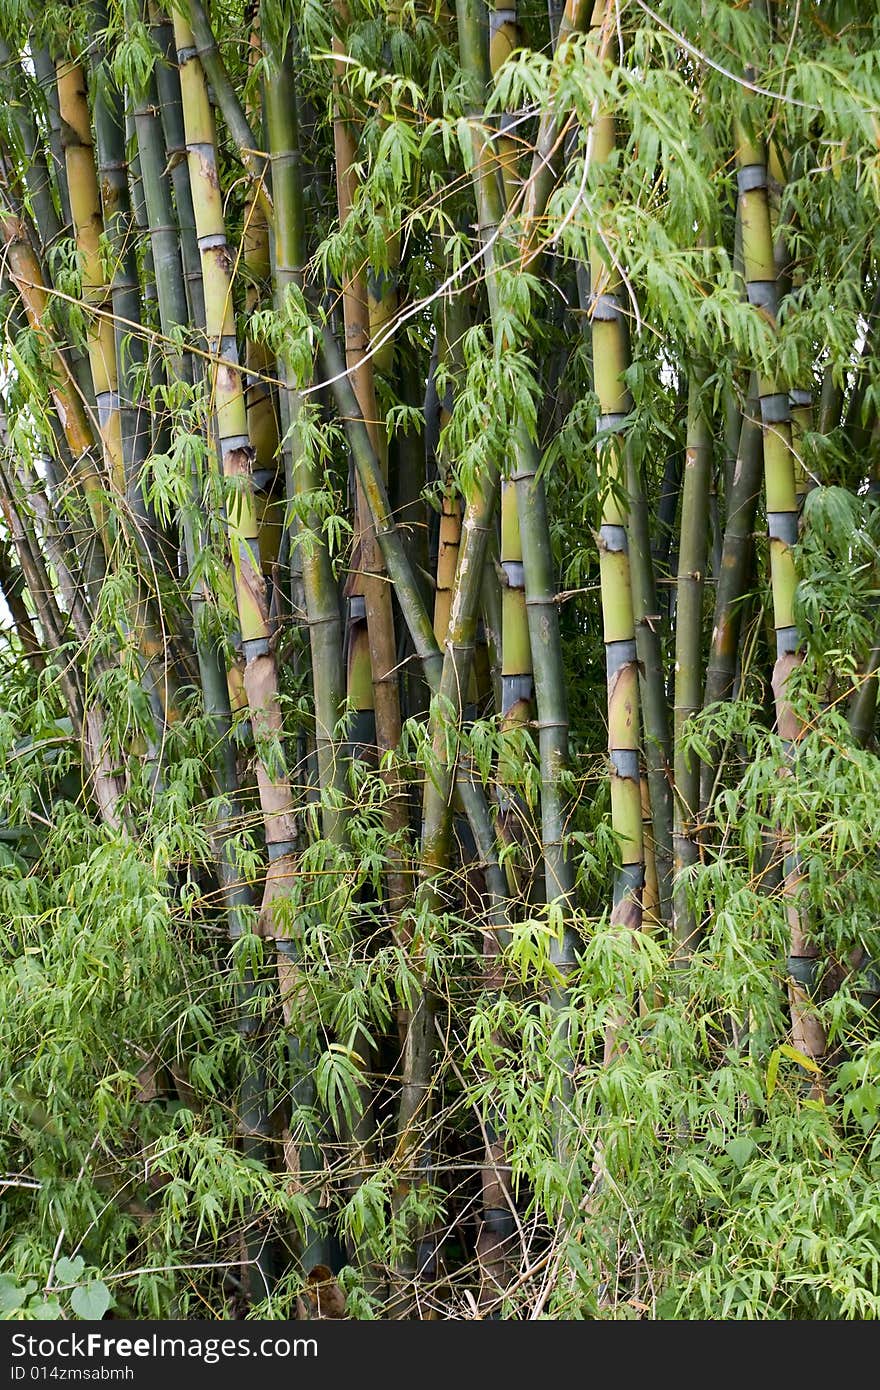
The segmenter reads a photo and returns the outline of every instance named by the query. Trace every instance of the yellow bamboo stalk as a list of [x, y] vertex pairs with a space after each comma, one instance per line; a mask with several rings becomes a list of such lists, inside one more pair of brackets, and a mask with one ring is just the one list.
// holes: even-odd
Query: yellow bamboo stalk
[[[244, 659], [243, 684], [257, 747], [256, 776], [269, 860], [261, 917], [263, 933], [282, 941], [290, 932], [278, 903], [285, 895], [285, 881], [292, 872], [296, 835], [294, 804], [288, 777], [259, 752], [267, 740], [280, 740], [282, 725], [275, 658], [271, 648], [266, 584], [261, 570], [258, 523], [252, 475], [253, 451], [249, 438], [244, 383], [238, 357], [232, 299], [232, 259], [227, 242], [218, 173], [214, 119], [203, 72], [189, 27], [178, 12], [174, 13], [174, 29], [178, 55], [188, 161], [204, 289], [210, 396], [223, 473], [230, 486], [227, 504], [227, 527], [233, 567], [233, 578]], [[283, 990], [290, 985], [283, 950], [278, 968]]]
[[67, 182], [70, 198], [72, 219], [82, 278], [82, 299], [88, 314], [86, 345], [99, 419], [99, 430], [111, 482], [120, 497], [126, 496], [122, 447], [116, 352], [110, 285], [104, 273], [100, 249], [103, 221], [91, 126], [86, 75], [80, 64], [61, 59], [57, 67], [57, 81]]

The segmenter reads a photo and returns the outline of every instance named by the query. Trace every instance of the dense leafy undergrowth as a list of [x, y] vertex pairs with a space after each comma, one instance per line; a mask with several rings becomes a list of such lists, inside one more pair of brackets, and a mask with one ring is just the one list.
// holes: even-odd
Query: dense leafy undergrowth
[[[692, 890], [706, 930], [687, 975], [675, 970], [661, 941], [585, 914], [577, 920], [582, 950], [563, 1011], [545, 1002], [558, 979], [549, 949], [560, 924], [540, 908], [515, 928], [505, 951], [504, 988], [480, 989], [478, 948], [464, 913], [437, 915], [431, 923], [440, 1039], [434, 1131], [447, 1157], [400, 1206], [391, 1144], [355, 1175], [343, 1137], [357, 1100], [356, 1040], [370, 1038], [376, 1059], [395, 1055], [387, 1036], [394, 1005], [407, 997], [406, 967], [393, 943], [369, 940], [380, 928], [364, 892], [364, 866], [377, 873], [384, 859], [381, 832], [362, 810], [363, 854], [339, 868], [339, 917], [328, 911], [326, 876], [303, 874], [295, 899], [313, 925], [304, 935], [310, 985], [305, 1044], [317, 1063], [304, 1071], [279, 1024], [257, 934], [228, 943], [199, 884], [202, 806], [191, 804], [169, 855], [163, 796], [155, 798], [150, 835], [139, 841], [98, 827], [66, 796], [76, 764], [75, 750], [32, 701], [7, 704], [5, 796], [25, 827], [3, 842], [0, 1043], [2, 1309], [12, 1317], [93, 1316], [107, 1305], [117, 1317], [292, 1316], [304, 1295], [297, 1257], [305, 1226], [324, 1223], [334, 1233], [349, 1316], [384, 1316], [380, 1291], [397, 1262], [407, 1219], [432, 1231], [434, 1270], [423, 1295], [434, 1317], [472, 1316], [478, 1273], [470, 1261], [481, 1128], [502, 1134], [517, 1206], [514, 1286], [503, 1300], [503, 1315], [606, 1318], [874, 1318], [880, 1309], [877, 977], [865, 963], [875, 951], [879, 887], [871, 808], [880, 804], [880, 763], [856, 745], [834, 708], [817, 711], [791, 762], [748, 701], [692, 726], [695, 749], [707, 730], [739, 741], [742, 772], [717, 801], [721, 848], [695, 871]], [[820, 957], [818, 993], [830, 1049], [822, 1071], [788, 1042], [786, 895], [767, 870], [769, 837], [796, 835]], [[292, 1181], [281, 1156], [291, 1126], [306, 1123], [323, 1142], [326, 1171], [310, 1186]], [[256, 1067], [268, 1073], [269, 1126], [247, 1136], [246, 1078]], [[621, 997], [641, 1001], [629, 1021], [619, 1023]], [[616, 1026], [615, 1056], [603, 1065], [603, 1038]]]

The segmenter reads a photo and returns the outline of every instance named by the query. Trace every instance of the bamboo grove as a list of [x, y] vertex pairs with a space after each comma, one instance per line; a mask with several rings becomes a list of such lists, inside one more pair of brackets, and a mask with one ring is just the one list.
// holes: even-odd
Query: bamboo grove
[[855, 0], [695, 0], [439, 1], [399, 0], [0, 0], [0, 198], [2, 326], [0, 828], [0, 1308], [5, 1316], [472, 1318], [873, 1318], [879, 1315], [878, 754], [880, 22]]

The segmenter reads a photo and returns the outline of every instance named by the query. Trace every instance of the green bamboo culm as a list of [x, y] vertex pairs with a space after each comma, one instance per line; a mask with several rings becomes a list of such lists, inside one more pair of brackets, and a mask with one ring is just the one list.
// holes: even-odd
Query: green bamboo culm
[[[643, 476], [626, 437], [633, 403], [623, 378], [631, 363], [630, 310], [620, 270], [612, 262], [601, 235], [592, 236], [590, 246], [590, 295], [586, 307], [591, 330], [594, 386], [599, 406], [597, 429], [603, 508], [600, 530], [600, 578], [606, 658], [613, 828], [620, 837], [621, 866], [612, 898], [612, 917], [640, 927], [644, 918], [669, 924], [672, 916], [672, 807], [669, 715], [653, 559], [650, 544], [648, 509]], [[591, 131], [591, 158], [597, 170], [608, 165], [618, 144], [614, 117], [599, 110]], [[609, 6], [597, 0], [589, 24], [599, 55], [605, 56], [609, 40]], [[640, 723], [644, 723], [644, 756], [647, 785], [642, 785]], [[635, 834], [636, 806], [641, 828]], [[638, 774], [637, 788], [630, 780]]]
[[295, 1008], [298, 974], [283, 904], [297, 846], [297, 831], [292, 794], [286, 768], [278, 765], [279, 753], [264, 751], [279, 738], [282, 729], [276, 661], [271, 650], [266, 584], [262, 575], [243, 379], [239, 362], [233, 314], [230, 263], [219, 184], [213, 114], [191, 31], [180, 14], [174, 13], [174, 28], [181, 78], [182, 106], [205, 303], [207, 341], [211, 355], [209, 386], [214, 428], [227, 489], [226, 520], [232, 559], [235, 594], [244, 658], [244, 685], [257, 747], [256, 775], [269, 863], [263, 895], [261, 919], [264, 935], [275, 939], [283, 1009], [289, 1022]]
[[[791, 706], [788, 683], [801, 658], [794, 608], [797, 581], [793, 551], [798, 535], [798, 510], [789, 397], [773, 375], [759, 374], [758, 389], [762, 428], [764, 474], [776, 656], [772, 682], [776, 706], [777, 732], [790, 748], [799, 735], [799, 721]], [[763, 145], [750, 128], [741, 122], [736, 128], [736, 154], [739, 216], [742, 229], [743, 269], [749, 304], [776, 324], [778, 300], [769, 204], [766, 154]], [[811, 1001], [816, 988], [818, 951], [798, 903], [802, 871], [795, 852], [790, 845], [785, 852], [785, 893], [789, 903], [790, 946], [787, 967], [789, 974], [788, 990], [795, 1046], [818, 1065], [827, 1048], [824, 1031]]]
[[[192, 190], [185, 134], [180, 80], [173, 26], [165, 13], [153, 1], [149, 0], [148, 11], [153, 39], [160, 57], [152, 72], [156, 88], [156, 109], [163, 128], [167, 153], [167, 169], [172, 186], [175, 221], [169, 226], [176, 227], [183, 270], [190, 325], [193, 329], [205, 331], [205, 306], [201, 258], [197, 244]], [[151, 236], [155, 246], [155, 233], [159, 228], [154, 226]]]
[[[600, 238], [594, 239], [591, 257], [591, 313], [594, 385], [598, 399], [599, 468], [603, 499], [599, 548], [599, 562], [608, 691], [609, 754], [611, 769], [612, 826], [619, 839], [620, 864], [613, 894], [612, 921], [637, 929], [641, 924], [641, 896], [645, 881], [640, 780], [640, 721], [636, 639], [627, 531], [628, 511], [624, 432], [633, 403], [622, 377], [629, 364], [629, 342], [623, 284], [617, 269], [609, 263]], [[612, 116], [601, 116], [593, 128], [594, 160], [600, 165], [609, 159], [616, 140]]]
[[706, 415], [705, 392], [705, 371], [694, 372], [689, 387], [687, 434], [682, 495], [676, 605], [674, 703], [674, 763], [675, 801], [673, 841], [675, 882], [673, 915], [676, 965], [686, 966], [698, 942], [698, 925], [694, 916], [689, 873], [699, 861], [698, 833], [700, 762], [694, 752], [686, 752], [684, 735], [688, 721], [700, 711], [703, 692], [702, 649], [703, 594], [708, 557], [709, 503], [712, 463], [712, 439]]
[[[302, 551], [302, 570], [309, 634], [315, 702], [315, 734], [324, 837], [332, 844], [345, 844], [346, 767], [337, 733], [345, 702], [345, 676], [342, 660], [342, 630], [336, 582], [326, 544], [315, 516], [306, 520], [311, 539]], [[301, 293], [305, 250], [305, 221], [292, 53], [289, 46], [280, 51], [272, 29], [264, 29], [265, 73], [265, 107], [273, 186], [276, 302], [281, 311], [287, 295]], [[308, 497], [316, 492], [321, 484], [317, 468], [307, 451], [297, 445], [297, 423], [304, 406], [301, 394], [302, 382], [290, 357], [281, 362], [289, 437], [289, 496]]]

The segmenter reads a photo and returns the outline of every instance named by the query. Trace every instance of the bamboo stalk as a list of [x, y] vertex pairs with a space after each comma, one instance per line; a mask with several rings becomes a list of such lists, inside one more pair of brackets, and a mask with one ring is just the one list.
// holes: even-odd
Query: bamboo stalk
[[59, 107], [62, 123], [62, 138], [75, 237], [81, 266], [83, 303], [88, 315], [86, 344], [108, 481], [118, 496], [125, 496], [126, 487], [111, 290], [104, 273], [100, 245], [103, 223], [85, 71], [79, 63], [61, 60], [57, 66]]
[[220, 53], [205, 9], [200, 0], [180, 0], [189, 31], [194, 40], [193, 48], [212, 90], [214, 99], [228, 129], [266, 217], [270, 220], [273, 214], [272, 197], [266, 182], [269, 167], [268, 156], [259, 147], [257, 138], [251, 129], [247, 116], [227, 72]]
[[297, 837], [292, 794], [286, 770], [278, 765], [278, 753], [267, 750], [280, 739], [283, 725], [278, 700], [278, 676], [271, 645], [266, 588], [261, 569], [244, 391], [232, 313], [231, 261], [226, 236], [218, 174], [213, 117], [205, 80], [188, 25], [180, 14], [174, 14], [186, 142], [205, 300], [207, 340], [211, 354], [210, 379], [215, 426], [223, 474], [229, 485], [226, 520], [234, 571], [234, 585], [245, 663], [243, 678], [257, 749], [256, 775], [269, 862], [261, 913], [262, 932], [275, 940], [278, 951], [278, 969], [286, 1021], [290, 1023], [292, 1002], [286, 941], [291, 931], [282, 907], [285, 879], [292, 870]]
[[661, 629], [662, 619], [657, 593], [650, 539], [647, 498], [641, 471], [628, 448], [625, 462], [629, 510], [627, 531], [640, 696], [644, 727], [644, 756], [646, 775], [642, 779], [643, 842], [646, 859], [645, 894], [649, 891], [654, 905], [649, 913], [647, 897], [643, 897], [643, 918], [656, 924], [671, 924], [672, 870], [672, 778], [669, 715]]
[[153, 74], [156, 86], [156, 108], [162, 124], [167, 152], [167, 163], [172, 183], [180, 250], [183, 267], [190, 323], [197, 328], [205, 327], [205, 307], [201, 258], [196, 238], [195, 219], [184, 124], [181, 93], [173, 26], [153, 0], [148, 0], [148, 11], [155, 41], [162, 59], [155, 67]]
[[0, 537], [0, 590], [7, 607], [26, 658], [38, 674], [46, 669], [46, 660], [41, 642], [37, 635], [31, 615], [24, 600], [24, 594], [27, 588], [22, 570], [14, 567], [5, 538]]
[[69, 192], [63, 172], [65, 168], [62, 135], [62, 125], [58, 101], [55, 64], [46, 46], [35, 41], [32, 33], [30, 47], [36, 80], [39, 85], [46, 107], [48, 144], [51, 160], [51, 182], [57, 193], [60, 210], [60, 221], [62, 229], [72, 227], [72, 217]]
[[[376, 745], [380, 757], [398, 749], [402, 728], [397, 647], [391, 589], [368, 502], [358, 475], [355, 491], [354, 573], [346, 587], [353, 624], [350, 640], [349, 673], [352, 680], [349, 691], [365, 710], [366, 703], [363, 629], [359, 627], [362, 603], [369, 649]], [[349, 274], [341, 294], [346, 370], [374, 452], [387, 469], [387, 443], [378, 414], [370, 346], [370, 305], [366, 274], [362, 270]], [[409, 837], [409, 814], [406, 800], [392, 766], [383, 773], [388, 789], [384, 812], [390, 859], [384, 878], [390, 922], [395, 923], [410, 893], [403, 847]], [[356, 142], [346, 109], [345, 64], [334, 63], [334, 107], [333, 130], [338, 218], [341, 226], [349, 215], [357, 191]], [[347, 23], [345, 7], [337, 5], [339, 23]], [[334, 52], [340, 52], [340, 40], [334, 37]]]
[[[326, 325], [322, 332], [321, 353], [326, 371], [372, 516], [390, 580], [432, 695], [439, 690], [443, 662], [419, 583], [402, 536], [393, 518], [382, 472], [331, 330]], [[505, 902], [507, 897], [506, 881], [498, 860], [493, 829], [485, 795], [464, 768], [457, 771], [457, 790], [477, 847], [478, 865], [485, 874], [493, 910]]]
[[[356, 501], [356, 546], [360, 551], [360, 572], [353, 591], [363, 593], [370, 649], [377, 742], [380, 753], [397, 748], [400, 739], [401, 717], [397, 674], [397, 649], [390, 592], [365, 499], [359, 494]], [[377, 456], [384, 460], [386, 452], [378, 417], [372, 361], [370, 357], [370, 315], [366, 276], [363, 272], [350, 274], [342, 291], [346, 370]], [[337, 205], [340, 225], [347, 219], [356, 194], [357, 180], [356, 170], [357, 152], [353, 132], [342, 106], [344, 91], [344, 64], [336, 64], [335, 83], [334, 144], [336, 159]], [[406, 818], [405, 806], [400, 795], [389, 796], [389, 833], [396, 834], [403, 830]], [[389, 888], [392, 898], [402, 904], [407, 892], [403, 880]]]
[[[102, 820], [113, 831], [123, 831], [122, 802], [125, 787], [113, 768], [115, 760], [111, 759], [105, 727], [104, 713], [96, 702], [87, 700], [80, 675], [62, 660], [60, 679], [72, 724], [79, 734], [89, 781]], [[36, 538], [30, 534], [15, 496], [16, 489], [10, 479], [2, 476], [6, 471], [0, 466], [0, 504], [15, 547], [17, 556], [48, 644], [56, 652], [62, 652], [67, 638], [67, 618], [60, 608]]]
[[675, 805], [673, 838], [675, 884], [673, 918], [676, 963], [679, 968], [687, 965], [700, 937], [692, 906], [688, 873], [699, 860], [698, 831], [700, 763], [695, 754], [685, 755], [682, 739], [687, 721], [700, 711], [703, 688], [701, 649], [703, 597], [709, 527], [709, 495], [712, 465], [712, 442], [703, 399], [705, 372], [700, 370], [693, 373], [689, 387], [688, 425], [682, 500], [676, 608], [674, 718], [674, 750]]
[[[763, 444], [757, 396], [757, 379], [753, 376], [743, 415], [731, 485], [728, 495], [727, 519], [722, 546], [722, 556], [717, 581], [712, 633], [706, 669], [703, 706], [731, 699], [736, 674], [742, 626], [743, 604], [752, 568], [754, 552], [753, 527], [762, 478]], [[700, 819], [704, 821], [711, 807], [720, 764], [721, 749], [712, 744], [713, 756], [702, 764], [700, 779]]]
[[[791, 750], [801, 731], [788, 694], [789, 678], [801, 661], [794, 612], [796, 577], [792, 549], [798, 534], [798, 515], [789, 399], [772, 376], [758, 378], [763, 440], [765, 491], [770, 549], [770, 569], [777, 654], [773, 677], [778, 735]], [[762, 145], [741, 126], [736, 131], [736, 157], [744, 271], [749, 303], [775, 323], [777, 298], [768, 195], [766, 156]], [[820, 1064], [827, 1048], [824, 1032], [811, 1001], [817, 987], [817, 949], [798, 903], [802, 874], [794, 848], [787, 846], [784, 886], [790, 934], [788, 987], [794, 1045], [813, 1061]]]
[[[315, 701], [316, 741], [319, 782], [322, 793], [322, 822], [324, 837], [331, 843], [344, 844], [346, 777], [345, 762], [336, 732], [345, 702], [345, 680], [342, 662], [342, 633], [336, 584], [328, 551], [316, 519], [306, 520], [312, 539], [302, 554], [302, 572], [311, 655]], [[306, 251], [299, 144], [291, 53], [280, 55], [268, 48], [267, 55], [270, 65], [265, 88], [265, 104], [275, 202], [276, 299], [280, 308], [289, 287], [301, 288]], [[300, 449], [291, 444], [289, 488], [292, 496], [306, 497], [318, 490], [320, 478], [312, 460]], [[303, 407], [300, 382], [289, 357], [281, 363], [291, 428]]]
[[94, 528], [106, 546], [105, 525], [106, 515], [96, 457], [95, 441], [90, 423], [68, 366], [51, 337], [47, 325], [49, 318], [49, 298], [40, 267], [31, 245], [23, 222], [14, 213], [0, 212], [0, 227], [6, 248], [8, 277], [18, 292], [29, 324], [49, 350], [52, 368], [49, 391], [71, 453], [76, 477], [88, 503]]

